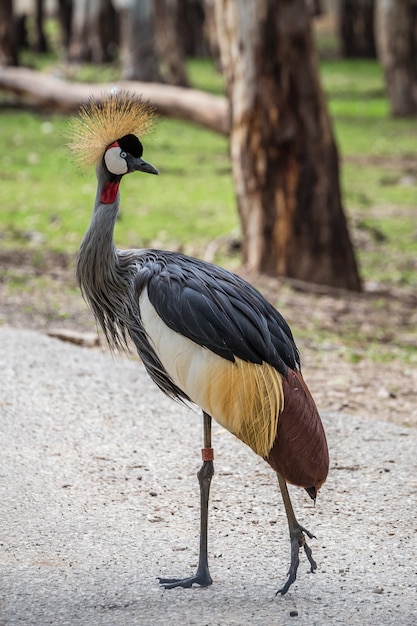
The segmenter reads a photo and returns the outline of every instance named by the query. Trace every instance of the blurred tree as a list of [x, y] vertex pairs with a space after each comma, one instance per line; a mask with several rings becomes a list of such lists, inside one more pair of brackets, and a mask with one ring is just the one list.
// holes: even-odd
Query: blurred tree
[[318, 17], [322, 15], [323, 15], [324, 11], [323, 4], [322, 0], [306, 0], [307, 4], [311, 17]]
[[100, 63], [112, 60], [114, 51], [116, 35], [116, 28], [110, 28], [116, 23], [116, 14], [111, 0], [73, 0], [71, 29], [70, 30], [71, 35], [68, 50], [68, 60], [75, 62], [89, 62]]
[[70, 44], [71, 36], [71, 31], [72, 15], [73, 5], [72, 0], [58, 0], [58, 10], [57, 15], [60, 26], [61, 34], [61, 43], [64, 50], [68, 50]]
[[206, 38], [205, 29], [205, 0], [179, 0], [180, 26], [179, 35], [183, 43], [185, 52], [188, 57], [203, 57], [208, 56], [210, 52]]
[[16, 38], [18, 53], [22, 50], [26, 50], [30, 48], [29, 41], [29, 37], [27, 25], [27, 15], [23, 13], [21, 14], [17, 14], [14, 18]]
[[18, 65], [18, 54], [14, 14], [13, 7], [13, 0], [0, 0], [0, 64], [2, 65], [11, 66]]
[[44, 28], [44, 23], [45, 5], [44, 0], [35, 0], [35, 31], [36, 37], [34, 47], [36, 52], [41, 53], [46, 53], [48, 50], [48, 44]]
[[119, 40], [119, 33], [120, 27], [119, 20], [119, 16], [113, 0], [102, 0], [102, 9], [99, 15], [98, 38], [101, 44], [99, 48], [101, 55], [101, 62], [111, 62], [118, 58]]
[[[94, 17], [94, 12], [90, 10], [90, 0], [73, 0], [72, 20], [71, 29], [71, 37], [68, 49], [68, 59], [71, 61], [82, 62], [91, 60], [91, 48], [89, 38], [89, 29], [92, 15]], [[94, 6], [98, 11], [100, 0], [93, 0]]]
[[127, 80], [136, 80], [152, 82], [161, 82], [159, 67], [159, 61], [156, 46], [155, 33], [154, 4], [153, 0], [118, 0], [117, 6], [120, 10], [120, 52], [123, 78]]
[[155, 13], [156, 35], [157, 48], [161, 63], [161, 71], [164, 81], [170, 84], [187, 87], [188, 83], [185, 64], [185, 51], [183, 43], [183, 39], [180, 35], [181, 31], [180, 10], [180, 0], [155, 0]]
[[376, 24], [378, 55], [380, 62], [384, 69], [388, 95], [393, 116], [415, 116], [417, 112], [417, 52], [416, 29], [416, 2], [409, 0], [377, 0], [376, 11]]
[[323, 92], [320, 84], [308, 10], [304, 0], [215, 0], [215, 10], [221, 57], [231, 109], [231, 127], [230, 140], [233, 175], [242, 227], [244, 260], [250, 269], [276, 275], [284, 275], [302, 280], [356, 290], [360, 290], [361, 284], [342, 206], [339, 182], [338, 155]]
[[342, 51], [342, 55], [347, 58], [375, 58], [376, 54], [375, 46], [374, 27], [374, 0], [340, 0], [339, 11], [339, 27]]
[[204, 0], [204, 32], [210, 54], [217, 70], [221, 72], [221, 68], [220, 55], [215, 16], [215, 0]]

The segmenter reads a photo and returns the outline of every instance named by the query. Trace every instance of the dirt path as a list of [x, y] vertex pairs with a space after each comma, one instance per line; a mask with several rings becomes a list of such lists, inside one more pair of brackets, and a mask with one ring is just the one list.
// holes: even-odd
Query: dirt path
[[0, 332], [0, 420], [2, 451], [0, 457], [0, 625], [38, 626], [48, 624], [67, 626], [204, 626], [265, 626], [271, 624], [309, 626], [413, 626], [417, 612], [415, 519], [417, 431], [374, 420], [331, 413], [323, 414], [331, 455], [331, 471], [314, 508], [302, 489], [290, 489], [299, 520], [318, 537], [310, 543], [319, 568], [315, 576], [310, 574], [303, 554], [297, 582], [283, 599], [274, 594], [285, 578], [289, 559], [288, 529], [275, 478], [267, 465], [225, 431], [215, 426], [213, 438], [216, 456], [211, 499], [209, 556], [214, 584], [206, 589], [161, 591], [155, 578], [159, 575], [183, 575], [196, 569], [198, 534], [198, 490], [196, 478], [202, 434], [201, 417], [169, 400], [152, 385], [140, 364], [60, 342], [39, 333], [1, 327]]

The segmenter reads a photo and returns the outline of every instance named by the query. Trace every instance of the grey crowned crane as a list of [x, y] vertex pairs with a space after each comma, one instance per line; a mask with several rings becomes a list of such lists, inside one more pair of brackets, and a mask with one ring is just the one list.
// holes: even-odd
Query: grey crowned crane
[[301, 374], [299, 356], [290, 328], [279, 312], [253, 287], [238, 276], [217, 266], [181, 254], [153, 249], [116, 250], [112, 236], [120, 201], [119, 186], [124, 175], [134, 172], [158, 174], [157, 169], [142, 158], [143, 148], [137, 135], [142, 136], [152, 124], [153, 111], [138, 97], [123, 91], [87, 103], [73, 122], [71, 148], [82, 165], [96, 166], [98, 187], [91, 223], [82, 241], [77, 260], [77, 278], [83, 294], [112, 348], [125, 348], [129, 339], [133, 342], [150, 377], [165, 394], [176, 400], [195, 403], [202, 409], [204, 430], [203, 464], [198, 474], [201, 498], [199, 563], [195, 575], [181, 579], [159, 578], [160, 584], [167, 588], [211, 585], [212, 581], [209, 571], [207, 549], [207, 523], [210, 484], [214, 472], [211, 433], [212, 418], [246, 444], [267, 462], [276, 473], [288, 520], [291, 548], [290, 569], [285, 583], [276, 593], [285, 594], [296, 578], [300, 547], [304, 549], [313, 572], [317, 566], [304, 536], [313, 537], [296, 519], [287, 488], [287, 482], [304, 488], [314, 500], [328, 473], [329, 456], [324, 429], [314, 402]]

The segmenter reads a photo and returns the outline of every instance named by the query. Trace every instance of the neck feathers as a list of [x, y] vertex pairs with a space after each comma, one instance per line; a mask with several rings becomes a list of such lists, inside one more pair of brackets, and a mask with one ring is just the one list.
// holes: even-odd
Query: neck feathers
[[110, 347], [123, 350], [127, 350], [127, 334], [134, 304], [133, 295], [133, 285], [130, 256], [121, 254], [116, 249], [114, 243], [114, 228], [119, 206], [119, 196], [118, 187], [121, 180], [110, 179], [102, 165], [97, 169], [98, 186], [94, 210], [90, 225], [83, 239], [78, 253], [76, 270], [77, 280], [84, 298], [91, 308], [96, 320], [103, 330]]

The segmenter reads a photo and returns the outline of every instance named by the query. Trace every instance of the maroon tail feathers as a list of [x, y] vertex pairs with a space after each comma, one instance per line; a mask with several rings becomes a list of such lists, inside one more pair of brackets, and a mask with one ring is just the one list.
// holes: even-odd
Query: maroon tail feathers
[[274, 470], [280, 473], [288, 482], [306, 489], [314, 500], [317, 492], [326, 479], [329, 467], [329, 456], [326, 438], [323, 426], [314, 401], [300, 372], [289, 370], [287, 376], [283, 378], [284, 404], [284, 411], [279, 415], [277, 434], [272, 448], [266, 460]]

